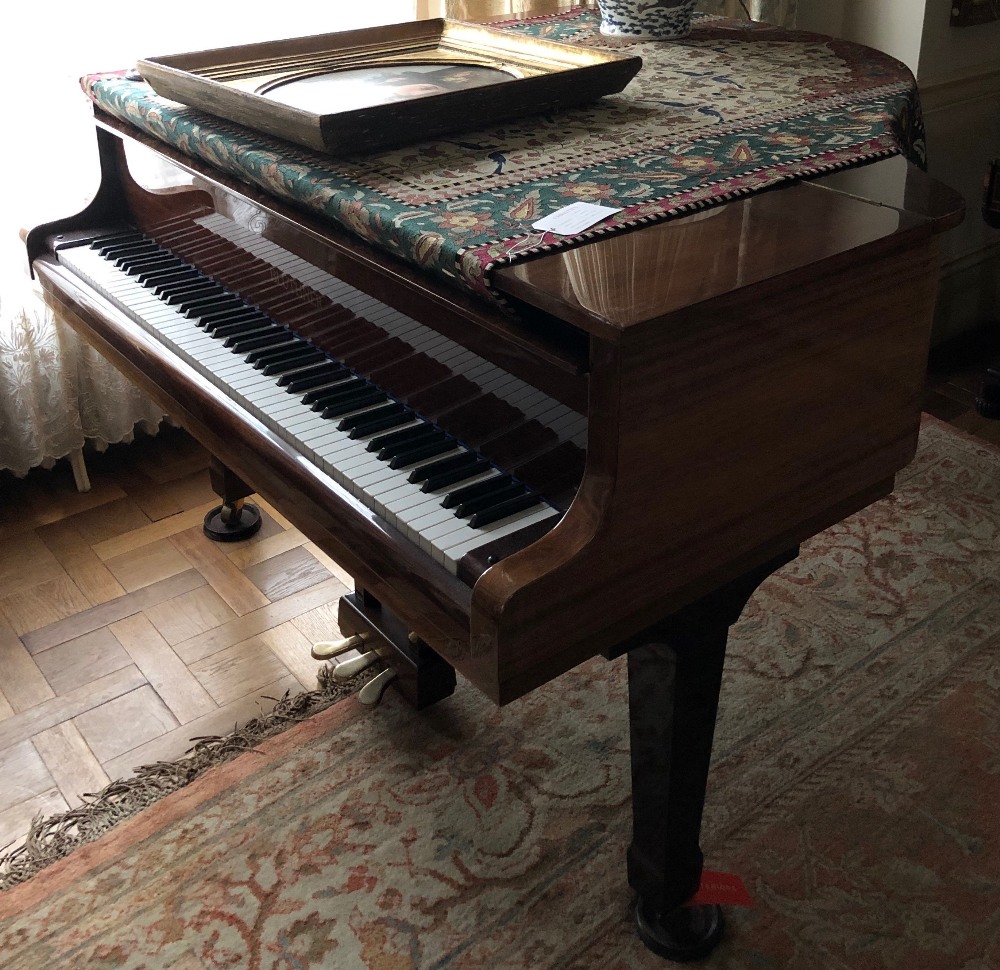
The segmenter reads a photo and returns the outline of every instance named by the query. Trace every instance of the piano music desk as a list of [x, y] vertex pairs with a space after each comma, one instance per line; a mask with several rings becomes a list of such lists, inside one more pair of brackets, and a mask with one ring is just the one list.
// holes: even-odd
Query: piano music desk
[[[682, 907], [698, 886], [703, 864], [698, 840], [728, 627], [761, 580], [796, 555], [797, 544], [892, 491], [895, 474], [914, 454], [937, 278], [936, 235], [962, 219], [959, 198], [899, 157], [738, 199], [706, 210], [500, 269], [492, 279], [517, 312], [511, 314], [449, 287], [317, 218], [169, 148], [99, 110], [96, 116], [104, 182], [85, 213], [31, 231], [28, 254], [53, 308], [151, 395], [237, 476], [269, 501], [356, 578], [358, 592], [341, 610], [346, 633], [369, 633], [368, 645], [406, 672], [402, 688], [418, 706], [452, 690], [454, 671], [503, 705], [596, 654], [629, 656], [634, 822], [628, 877], [639, 896], [636, 921], [645, 944], [672, 959], [691, 959], [711, 951], [722, 933], [719, 907]], [[61, 262], [64, 242], [126, 223], [157, 233], [165, 223], [207, 218], [253, 227], [254, 235], [436, 332], [586, 418], [586, 463], [561, 519], [458, 561], [453, 570], [363, 502], [353, 484], [341, 482], [288, 443], [291, 437], [248, 411]], [[158, 194], [141, 188], [130, 174], [124, 147], [153, 152], [182, 173], [191, 187]]]

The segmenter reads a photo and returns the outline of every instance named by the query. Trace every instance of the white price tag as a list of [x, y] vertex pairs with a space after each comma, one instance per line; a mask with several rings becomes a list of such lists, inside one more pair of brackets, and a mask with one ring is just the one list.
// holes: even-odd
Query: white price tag
[[535, 230], [555, 232], [564, 235], [572, 235], [583, 231], [595, 225], [611, 215], [622, 210], [618, 208], [614, 208], [578, 201], [564, 207], [536, 222], [532, 226]]

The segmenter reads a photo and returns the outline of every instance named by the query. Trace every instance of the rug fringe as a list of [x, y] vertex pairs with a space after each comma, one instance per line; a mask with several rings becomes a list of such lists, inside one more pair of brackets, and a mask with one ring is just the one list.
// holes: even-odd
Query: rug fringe
[[358, 690], [380, 670], [380, 665], [364, 671], [345, 681], [333, 680], [331, 664], [324, 664], [317, 672], [317, 689], [292, 695], [288, 691], [279, 699], [264, 697], [276, 701], [273, 709], [250, 720], [227, 735], [192, 738], [193, 746], [176, 762], [157, 762], [137, 767], [134, 776], [113, 781], [98, 792], [82, 794], [83, 804], [60, 814], [33, 819], [24, 844], [0, 856], [0, 892], [27, 881], [41, 870], [68, 855], [79, 846], [95, 841], [120, 823], [190, 783], [209, 768], [253, 750], [260, 742], [325, 709]]

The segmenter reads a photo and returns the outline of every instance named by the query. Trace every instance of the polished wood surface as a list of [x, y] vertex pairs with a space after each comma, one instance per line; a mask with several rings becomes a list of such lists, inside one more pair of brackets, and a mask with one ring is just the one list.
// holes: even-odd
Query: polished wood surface
[[595, 647], [602, 650], [783, 549], [797, 543], [891, 490], [893, 474], [910, 460], [916, 443], [919, 413], [917, 394], [926, 357], [937, 271], [935, 249], [929, 232], [918, 227], [896, 235], [894, 250], [858, 254], [853, 264], [808, 273], [763, 296], [753, 287], [685, 308], [648, 326], [631, 328], [616, 349], [595, 342], [591, 421], [587, 471], [575, 502], [559, 526], [532, 546], [493, 567], [478, 581], [473, 600], [473, 643], [505, 645], [483, 656], [500, 660], [495, 681], [515, 694]]
[[595, 336], [617, 341], [626, 330], [651, 324], [678, 310], [746, 288], [755, 288], [761, 298], [829, 261], [849, 261], [864, 247], [880, 247], [896, 233], [919, 226], [928, 232], [927, 218], [857, 199], [844, 192], [826, 191], [821, 183], [792, 185], [632, 232], [508, 267], [497, 272], [495, 286], [507, 294], [556, 313]]

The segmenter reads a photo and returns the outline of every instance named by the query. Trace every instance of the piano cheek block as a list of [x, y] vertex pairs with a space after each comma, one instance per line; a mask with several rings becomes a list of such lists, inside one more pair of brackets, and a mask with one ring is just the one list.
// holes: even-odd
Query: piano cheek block
[[411, 704], [420, 710], [454, 693], [456, 683], [455, 670], [423, 641], [412, 635], [403, 621], [388, 608], [362, 593], [354, 593], [342, 597], [339, 604], [338, 625], [345, 636], [356, 634], [363, 636], [367, 650], [375, 652], [398, 673], [394, 683]]

